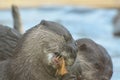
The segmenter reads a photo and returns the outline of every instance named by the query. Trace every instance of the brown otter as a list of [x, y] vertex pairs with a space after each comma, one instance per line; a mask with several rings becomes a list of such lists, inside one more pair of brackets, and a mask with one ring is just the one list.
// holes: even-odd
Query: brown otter
[[17, 43], [21, 36], [15, 29], [12, 29], [6, 26], [0, 25], [0, 61], [5, 60], [11, 57], [12, 57], [14, 49], [15, 49]]
[[[55, 80], [58, 78], [55, 76], [56, 70], [56, 66], [55, 66], [53, 61], [52, 61], [55, 56], [60, 55], [65, 59], [65, 62], [66, 66], [69, 66], [73, 64], [76, 57], [76, 54], [77, 48], [75, 44], [75, 42], [72, 37], [68, 30], [61, 25], [57, 23], [49, 21], [42, 21], [42, 22], [26, 32], [21, 39], [18, 44], [15, 50], [15, 54], [14, 57], [1, 63], [0, 68], [0, 80]], [[60, 31], [63, 34], [56, 33]], [[52, 26], [47, 26], [50, 25]]]
[[[17, 28], [13, 29], [7, 26], [1, 25], [0, 26], [0, 61], [5, 60], [12, 57], [13, 56], [13, 52], [16, 46], [18, 41], [21, 37], [21, 34], [15, 29]], [[12, 6], [12, 13], [14, 16], [14, 20], [13, 18], [14, 22], [14, 25], [17, 27], [21, 27], [19, 21], [20, 23], [20, 19], [17, 17], [19, 16], [18, 13], [19, 15], [18, 8], [16, 6]]]
[[90, 39], [82, 38], [84, 39], [79, 39], [76, 41], [78, 46], [78, 52], [76, 60], [74, 64], [70, 70], [72, 73], [73, 74], [77, 76], [77, 80], [110, 80], [110, 79], [112, 75], [113, 70], [113, 66], [112, 63], [111, 58], [105, 49], [106, 48], [104, 48], [100, 45], [96, 43]]
[[20, 13], [18, 7], [16, 5], [12, 5], [12, 14], [14, 25], [14, 29], [16, 29], [21, 35], [22, 33], [23, 35], [24, 31], [22, 24]]
[[116, 36], [120, 36], [120, 9], [118, 9], [118, 13], [116, 15], [113, 19], [113, 34]]

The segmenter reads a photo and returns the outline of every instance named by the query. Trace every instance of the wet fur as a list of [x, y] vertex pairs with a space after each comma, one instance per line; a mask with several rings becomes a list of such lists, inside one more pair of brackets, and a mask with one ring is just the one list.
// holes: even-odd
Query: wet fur
[[12, 14], [14, 26], [14, 30], [15, 29], [21, 34], [25, 33], [24, 32], [24, 28], [23, 28], [20, 14], [19, 9], [16, 5], [12, 5]]
[[18, 41], [21, 37], [21, 35], [14, 29], [9, 28], [8, 26], [0, 25], [0, 61], [2, 61], [12, 57], [13, 55], [13, 53]]
[[[55, 80], [58, 78], [55, 76], [56, 70], [50, 63], [49, 65], [49, 59], [48, 54], [52, 54], [56, 52], [58, 52], [65, 58], [66, 62], [67, 65], [72, 65], [76, 57], [76, 48], [77, 48], [75, 44], [74, 44], [75, 42], [72, 37], [70, 33], [67, 31], [62, 30], [61, 25], [59, 24], [47, 21], [43, 21], [42, 23], [39, 24], [34, 27], [26, 32], [23, 36], [21, 40], [19, 42], [16, 48], [14, 57], [11, 59], [5, 61], [1, 63], [0, 68], [0, 73], [3, 73], [1, 74], [0, 75], [0, 80]], [[52, 28], [52, 30], [48, 28], [48, 30], [46, 24], [41, 24], [44, 22], [45, 23], [53, 23], [53, 25], [49, 27], [59, 27], [59, 30], [63, 32], [63, 34], [57, 34]], [[66, 36], [70, 39], [68, 39], [64, 36]], [[54, 26], [54, 25], [58, 25], [59, 26]], [[65, 33], [67, 34], [64, 34]], [[68, 64], [67, 63], [68, 61]], [[70, 64], [69, 63], [70, 61]]]
[[17, 6], [13, 5], [12, 8], [12, 13], [14, 17], [13, 16], [14, 26], [15, 26], [14, 29], [13, 29], [9, 27], [4, 25], [0, 25], [0, 61], [1, 61], [11, 58], [14, 54], [13, 53], [18, 41], [21, 37], [21, 35], [17, 30], [21, 28], [21, 24], [20, 20], [21, 22], [19, 12]]
[[91, 40], [92, 39], [82, 38], [84, 39], [80, 39], [76, 41], [78, 46], [78, 52], [76, 60], [74, 64], [71, 69], [72, 74], [76, 75], [78, 79], [79, 80], [110, 80], [113, 72], [113, 67], [112, 63], [111, 58], [105, 49], [106, 48], [104, 48], [100, 45]]
[[120, 36], [120, 9], [118, 9], [118, 12], [113, 19], [113, 32], [114, 36]]

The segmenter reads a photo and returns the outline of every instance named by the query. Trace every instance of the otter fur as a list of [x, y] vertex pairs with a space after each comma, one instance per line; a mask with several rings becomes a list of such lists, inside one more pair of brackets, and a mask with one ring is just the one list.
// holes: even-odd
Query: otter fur
[[113, 22], [112, 20], [113, 28], [113, 32], [114, 36], [119, 37], [120, 35], [120, 9], [117, 9], [118, 12], [117, 13], [115, 16], [114, 18], [113, 16]]
[[[23, 36], [18, 43], [16, 48], [15, 51], [15, 55], [11, 58], [0, 63], [0, 80], [55, 80], [59, 78], [56, 75], [55, 77], [56, 70], [56, 66], [53, 64], [52, 59], [54, 55], [58, 54], [65, 58], [65, 62], [67, 67], [71, 66], [74, 62], [76, 57], [77, 48], [74, 40], [68, 30], [61, 25], [57, 23], [43, 20], [42, 22], [26, 32]], [[63, 34], [56, 33], [60, 31]], [[56, 31], [57, 30], [59, 31]]]
[[19, 9], [16, 5], [12, 5], [12, 15], [13, 19], [14, 29], [15, 29], [21, 34], [25, 33], [24, 32], [24, 29], [22, 25], [22, 22], [20, 14]]
[[110, 55], [107, 52], [102, 46], [96, 43], [92, 40], [91, 39], [83, 38], [84, 39], [79, 39], [75, 42], [77, 42], [78, 50], [77, 57], [75, 62], [71, 68], [70, 71], [71, 69], [72, 74], [76, 75], [77, 76], [77, 80], [110, 80], [113, 72], [113, 67]]
[[18, 7], [14, 5], [12, 5], [12, 12], [14, 24], [14, 28], [10, 28], [10, 27], [4, 25], [0, 25], [0, 61], [2, 61], [12, 57], [14, 54], [13, 53], [18, 41], [21, 37], [23, 35], [19, 34], [22, 33], [21, 30], [22, 26], [20, 17]]
[[22, 34], [20, 34], [14, 29], [9, 28], [8, 26], [0, 25], [0, 61], [5, 60], [13, 56], [13, 53], [19, 39], [20, 39], [21, 35]]

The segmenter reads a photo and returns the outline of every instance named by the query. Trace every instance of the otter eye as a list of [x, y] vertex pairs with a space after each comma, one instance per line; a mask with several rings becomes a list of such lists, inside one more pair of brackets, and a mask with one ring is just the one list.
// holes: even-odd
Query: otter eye
[[97, 63], [95, 63], [95, 65], [96, 69], [100, 70], [101, 68], [99, 64]]
[[58, 52], [54, 52], [54, 53], [56, 56], [60, 54]]
[[56, 56], [57, 57], [62, 57], [62, 55], [58, 52], [54, 52], [54, 53]]

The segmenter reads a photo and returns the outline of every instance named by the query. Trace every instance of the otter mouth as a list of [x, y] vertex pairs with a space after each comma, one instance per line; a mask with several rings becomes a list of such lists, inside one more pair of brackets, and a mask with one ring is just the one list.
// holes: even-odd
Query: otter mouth
[[53, 66], [53, 68], [58, 68], [56, 67], [60, 64], [60, 60], [63, 59], [64, 59], [65, 65], [66, 66], [71, 66], [73, 64], [74, 60], [69, 57], [68, 55], [64, 55], [64, 52], [63, 54], [57, 53], [51, 53], [47, 56], [50, 56], [48, 58], [49, 64]]
[[67, 73], [68, 73], [66, 66], [64, 57], [63, 56], [59, 54], [55, 54], [55, 57], [54, 55], [52, 61], [53, 63], [56, 67], [56, 74], [54, 75], [58, 76], [62, 76]]
[[52, 68], [57, 68], [57, 67], [59, 64], [59, 59], [62, 58], [62, 55], [61, 55], [57, 53], [50, 53], [48, 56], [49, 65], [52, 65], [54, 67]]
[[49, 53], [48, 55], [48, 59], [49, 63], [48, 63], [50, 67], [51, 65], [52, 69], [53, 67], [55, 71], [56, 69], [55, 76], [61, 76], [67, 73], [68, 72], [66, 66], [66, 62], [64, 58], [61, 54], [55, 53]]
[[69, 72], [68, 71], [67, 68], [68, 70], [69, 66], [71, 66], [74, 62], [74, 58], [70, 57], [69, 54], [65, 53], [67, 52], [63, 52], [61, 53], [50, 53], [48, 54], [48, 58], [49, 64], [48, 62], [49, 66], [51, 66], [55, 71], [56, 69], [56, 73], [55, 76], [59, 76], [60, 75], [61, 76]]
[[[48, 56], [49, 65], [52, 65], [54, 67], [52, 68], [57, 68], [57, 67], [59, 64], [60, 59], [63, 58], [64, 58], [61, 54], [57, 53], [50, 53]], [[66, 61], [65, 60], [65, 62], [66, 62]]]
[[58, 53], [59, 52], [55, 52], [53, 53], [49, 53], [48, 56], [48, 65], [52, 67], [56, 70], [60, 64], [61, 59], [64, 59], [65, 67], [69, 68], [69, 66], [73, 65], [74, 61], [75, 61], [74, 57], [71, 56], [70, 53], [66, 52]]

